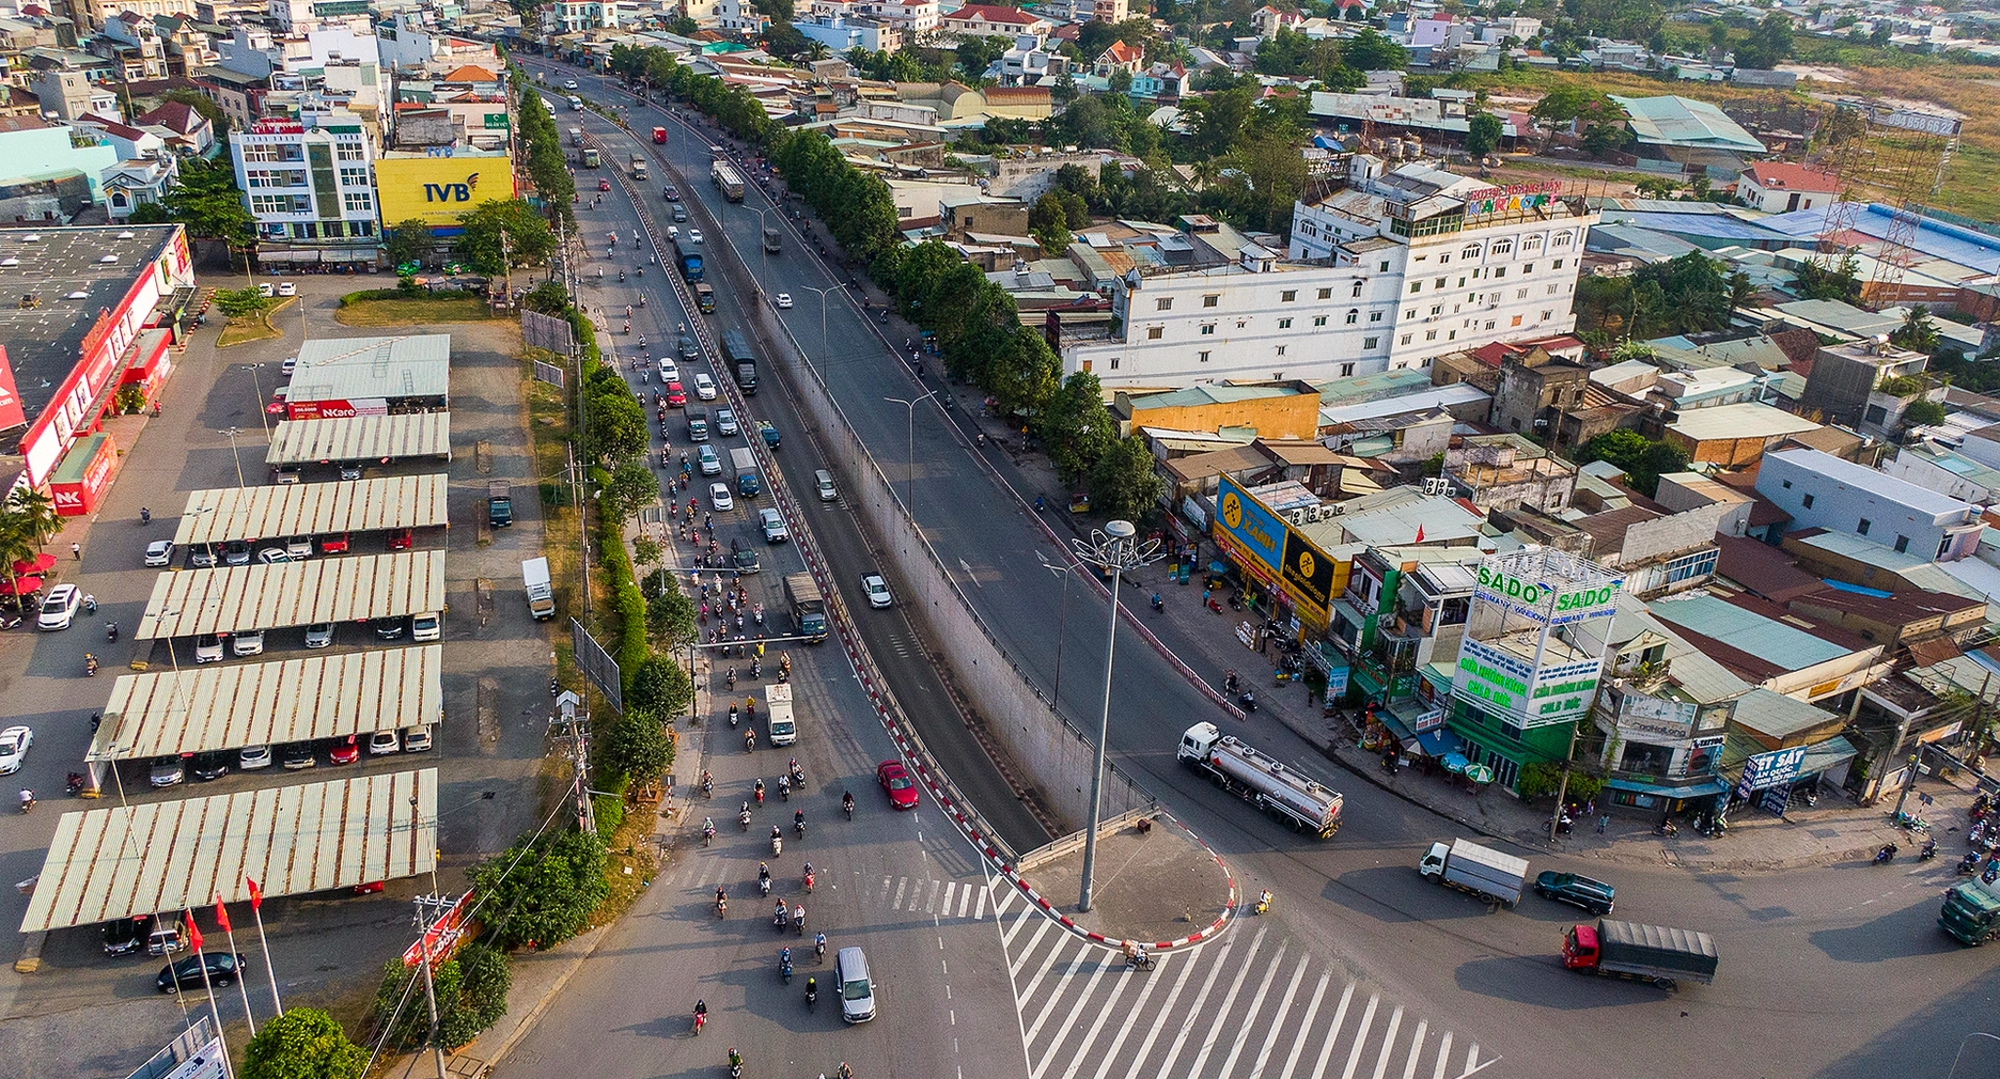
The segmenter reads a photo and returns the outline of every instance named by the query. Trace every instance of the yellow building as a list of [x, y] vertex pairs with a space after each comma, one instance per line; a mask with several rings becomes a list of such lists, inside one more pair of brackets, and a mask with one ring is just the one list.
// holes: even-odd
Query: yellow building
[[414, 218], [421, 219], [436, 229], [456, 227], [462, 216], [488, 201], [509, 199], [515, 196], [511, 160], [505, 153], [488, 156], [461, 154], [450, 157], [388, 155], [377, 159], [374, 164], [378, 203], [384, 230]]
[[1250, 385], [1206, 383], [1182, 389], [1155, 393], [1118, 391], [1109, 410], [1120, 423], [1121, 434], [1128, 435], [1141, 428], [1206, 432], [1215, 432], [1228, 428], [1252, 430], [1259, 438], [1279, 440], [1313, 440], [1318, 436], [1320, 396], [1315, 388], [1302, 380]]

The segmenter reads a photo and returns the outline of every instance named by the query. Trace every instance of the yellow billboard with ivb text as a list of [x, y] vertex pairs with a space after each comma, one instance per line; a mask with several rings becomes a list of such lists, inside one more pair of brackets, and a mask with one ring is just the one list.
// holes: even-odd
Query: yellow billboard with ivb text
[[456, 227], [462, 217], [486, 201], [511, 199], [515, 189], [508, 155], [486, 156], [450, 156], [392, 157], [377, 159], [374, 164], [379, 209], [384, 230], [412, 219], [421, 219], [435, 228]]

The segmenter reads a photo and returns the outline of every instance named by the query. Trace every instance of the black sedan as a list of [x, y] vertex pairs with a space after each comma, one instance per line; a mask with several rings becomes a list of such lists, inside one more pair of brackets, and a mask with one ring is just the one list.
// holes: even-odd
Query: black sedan
[[198, 956], [190, 955], [163, 968], [156, 979], [156, 988], [164, 993], [180, 990], [201, 990], [204, 985], [203, 967], [206, 966], [206, 983], [212, 987], [226, 987], [234, 984], [246, 962], [244, 955], [221, 952], [205, 952]]

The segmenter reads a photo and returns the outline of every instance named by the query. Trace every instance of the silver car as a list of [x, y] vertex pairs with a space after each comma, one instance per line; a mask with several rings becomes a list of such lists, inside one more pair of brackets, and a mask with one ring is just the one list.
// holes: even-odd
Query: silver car
[[164, 567], [169, 566], [175, 551], [175, 544], [171, 539], [157, 540], [149, 544], [145, 550], [144, 566], [151, 568]]

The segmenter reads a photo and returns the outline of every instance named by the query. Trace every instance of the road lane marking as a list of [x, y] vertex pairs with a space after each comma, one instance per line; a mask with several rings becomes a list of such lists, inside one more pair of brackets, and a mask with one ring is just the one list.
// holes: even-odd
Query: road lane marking
[[[1069, 982], [1074, 981], [1079, 988], [1079, 1000], [1088, 996], [1101, 979], [1107, 965], [1098, 961], [1093, 977], [1086, 979], [1073, 977], [1083, 968], [1084, 964], [1093, 960], [1091, 946], [1085, 946], [1078, 954], [1027, 1031], [1028, 1038], [1032, 1041], [1049, 1018], [1057, 1004], [1061, 1002]], [[1031, 1072], [1031, 1077], [1037, 1077], [1047, 1063], [1046, 1059]], [[1081, 1008], [1070, 1008], [1071, 1023], [1081, 1012]]]
[[[1162, 1075], [1172, 1074], [1174, 1065], [1183, 1050], [1197, 1020], [1205, 1014], [1204, 1005], [1223, 969], [1223, 964], [1219, 961], [1213, 965], [1190, 1009], [1186, 1019], [1182, 1021], [1165, 1060], [1158, 1071]], [[1244, 965], [1244, 970], [1259, 947], [1267, 930], [1260, 928], [1250, 944]], [[1191, 1073], [1199, 1070], [1192, 1068]]]
[[[1042, 937], [1048, 933], [1055, 923], [1046, 919], [1042, 919], [1022, 950], [1021, 958], [1012, 965], [1012, 971], [1018, 975], [1019, 971], [1033, 956]], [[1025, 996], [1017, 993], [1017, 1001], [1025, 1001]]]
[[1447, 1031], [1440, 1038], [1438, 1053], [1432, 1079], [1445, 1079], [1449, 1063], [1453, 1037], [1452, 1032]]
[[[1252, 969], [1262, 939], [1257, 939], [1252, 942], [1250, 953], [1239, 967], [1225, 998], [1215, 1011], [1215, 1017], [1204, 1037], [1189, 1071], [1189, 1075], [1200, 1075], [1204, 1064], [1219, 1040], [1225, 1023], [1229, 1022], [1229, 1015], [1239, 993]], [[1247, 1037], [1249, 1024], [1245, 1021], [1233, 1023], [1239, 1038]], [[1284, 945], [1280, 944], [1279, 954], [1282, 958]]]
[[[1236, 1041], [1218, 1071], [1221, 1076], [1230, 1074], [1256, 1024], [1256, 1019], [1262, 1008], [1272, 982], [1282, 966], [1287, 946], [1281, 943], [1277, 953], [1267, 965], [1264, 976], [1250, 1002], [1244, 1020], [1238, 1024], [1240, 1029]], [[1271, 1027], [1277, 1028], [1275, 1021]]]
[[1331, 975], [1322, 974], [1318, 980], [1312, 998], [1294, 1039], [1295, 1040], [1278, 1079], [1290, 1079], [1302, 1055], [1308, 1037], [1314, 1028], [1313, 1023], [1331, 980]]
[[1385, 1079], [1387, 1068], [1391, 1057], [1395, 1050], [1395, 1040], [1400, 1027], [1404, 1009], [1402, 1005], [1396, 1005], [1391, 1012], [1385, 1032], [1380, 1052], [1371, 1079]]
[[1402, 1079], [1416, 1079], [1416, 1073], [1420, 1062], [1423, 1044], [1427, 1028], [1427, 1020], [1420, 1019], [1414, 1031], [1407, 1060]]
[[1343, 1075], [1342, 1079], [1353, 1079], [1362, 1053], [1366, 1046], [1368, 1033], [1372, 1025], [1372, 1020], [1380, 1001], [1380, 993], [1373, 993], [1370, 998], [1359, 1020], [1352, 1048]]
[[[1066, 945], [1077, 944], [1077, 953], [1070, 965], [1073, 973], [1088, 957], [1092, 946], [1063, 933], [1052, 945], [1048, 961], [1044, 962], [1020, 995], [1020, 1003], [1025, 1006], [1031, 999], [1037, 987], [1061, 962], [1060, 958]], [[1049, 1008], [1061, 996], [1062, 984], [1060, 980], [1052, 989], [1049, 1003], [1045, 1005], [1040, 1015], [1045, 1018]], [[1033, 1026], [1023, 1033], [1032, 1040], [1033, 1031]], [[1039, 1027], [1039, 1019], [1034, 1026]]]
[[[975, 890], [972, 886], [966, 885], [960, 889], [957, 913], [957, 917], [962, 919], [967, 917], [969, 907]], [[983, 919], [984, 906], [983, 896], [978, 917]]]
[[1003, 949], [1010, 944], [1022, 929], [1025, 924], [1034, 914], [1033, 906], [1028, 906], [1016, 917], [1013, 924], [1004, 931], [1002, 937]]
[[[1134, 982], [1143, 980], [1147, 986], [1136, 1007], [1142, 1008], [1151, 991], [1150, 986], [1161, 977], [1159, 971], [1165, 966], [1162, 962], [1155, 965], [1152, 977], [1141, 979], [1136, 976], [1121, 978], [1116, 984], [1109, 999], [1098, 1009], [1095, 1020], [1083, 1037], [1080, 1045], [1071, 1055], [1071, 1062], [1060, 1079], [1073, 1079], [1085, 1061], [1084, 1049], [1094, 1044], [1103, 1026], [1118, 1009], [1118, 1003], [1127, 990]], [[1070, 1029], [1070, 1023], [1066, 1023], [1048, 1048], [1053, 1053], [1060, 1049]], [[1079, 1007], [1073, 1010], [1071, 1022], [1084, 1010]], [[1036, 1068], [1038, 1072], [1046, 1066], [1046, 1062]], [[1131, 1013], [1127, 1013], [1128, 1028]]]
[[891, 904], [892, 909], [900, 909], [903, 896], [907, 888], [909, 878], [905, 877], [899, 877], [896, 884], [895, 896]]
[[1281, 1022], [1289, 1013], [1296, 994], [1302, 982], [1311, 958], [1302, 951], [1292, 976], [1275, 1012], [1266, 1037], [1254, 1062], [1249, 1079], [1260, 1079], [1266, 1069], [1271, 1054], [1282, 1027]]
[[925, 913], [934, 913], [941, 885], [940, 881], [933, 879], [930, 883], [929, 893], [924, 906]]
[[[1164, 1025], [1157, 1021], [1149, 1025], [1147, 1036], [1142, 1042], [1125, 1079], [1138, 1079], [1153, 1044], [1164, 1029]], [[1184, 967], [1183, 971], [1163, 1005], [1159, 1015], [1173, 1015], [1175, 1005], [1185, 986], [1198, 964], [1190, 960]], [[1233, 936], [1226, 939], [1221, 953], [1217, 960], [1218, 965], [1228, 957], [1237, 938]], [[1107, 1058], [1104, 1068], [1100, 1069], [1096, 1079], [1104, 1079], [1105, 1072], [1110, 1066], [1111, 1058]], [[1165, 1073], [1163, 1068], [1152, 1073], [1156, 1075]], [[1128, 1024], [1121, 1036], [1131, 1029]], [[1212, 969], [1209, 979], [1212, 983], [1214, 974]]]
[[938, 912], [941, 917], [951, 917], [951, 904], [957, 888], [956, 882], [946, 882], [944, 887], [942, 908]]
[[1341, 1028], [1355, 989], [1355, 983], [1350, 982], [1345, 986], [1334, 1017], [1327, 1031], [1327, 1038], [1323, 1046], [1311, 1079], [1322, 1079], [1329, 1065], [1332, 1053], [1337, 1045]]

